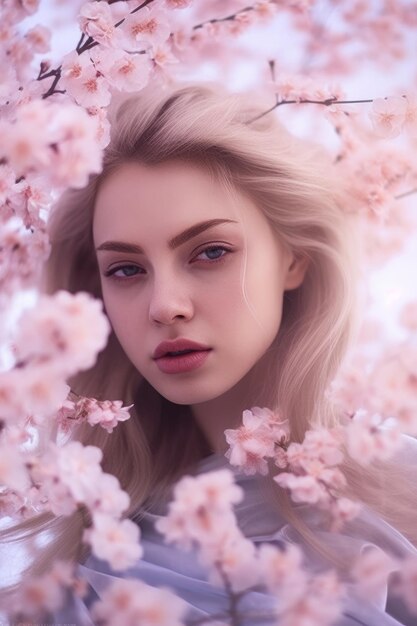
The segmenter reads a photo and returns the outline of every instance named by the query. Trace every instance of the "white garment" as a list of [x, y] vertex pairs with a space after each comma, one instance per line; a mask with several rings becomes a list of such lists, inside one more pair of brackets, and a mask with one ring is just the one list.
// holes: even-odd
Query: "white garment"
[[[87, 608], [96, 600], [111, 581], [121, 577], [140, 579], [150, 585], [168, 587], [190, 604], [190, 611], [186, 616], [193, 619], [220, 612], [227, 607], [227, 597], [224, 591], [207, 581], [206, 570], [199, 564], [194, 551], [186, 552], [163, 542], [162, 537], [154, 528], [154, 522], [166, 512], [167, 502], [163, 502], [158, 508], [146, 513], [139, 523], [144, 554], [136, 566], [121, 574], [115, 574], [106, 563], [93, 556], [89, 557], [84, 565], [79, 565], [79, 572], [90, 584], [90, 593], [84, 601], [73, 597], [64, 610], [54, 616], [55, 623], [68, 623], [80, 626], [91, 626], [93, 622]], [[196, 473], [201, 473], [225, 467], [229, 467], [234, 473], [236, 482], [244, 489], [245, 498], [234, 507], [238, 522], [243, 533], [255, 543], [274, 542], [278, 545], [295, 541], [303, 548], [309, 565], [315, 571], [325, 568], [308, 546], [303, 543], [295, 529], [278, 515], [266, 499], [261, 487], [262, 476], [247, 476], [229, 465], [227, 459], [219, 454], [214, 454], [199, 462]], [[357, 518], [346, 525], [340, 533], [332, 533], [316, 529], [321, 515], [311, 505], [298, 505], [297, 511], [311, 528], [330, 546], [336, 546], [339, 553], [359, 554], [368, 546], [378, 546], [397, 556], [417, 555], [417, 550], [404, 536], [365, 507]], [[392, 617], [386, 610], [388, 585], [384, 584], [374, 598], [362, 600], [352, 590], [342, 617], [336, 622], [336, 626], [397, 626], [401, 624], [408, 626], [417, 626], [417, 616], [410, 616], [400, 598], [390, 597], [389, 609], [396, 617]], [[266, 593], [249, 592], [241, 606], [254, 612], [257, 607], [265, 611], [272, 606], [273, 598]], [[402, 452], [401, 460], [417, 468], [417, 441], [407, 436], [406, 452]], [[278, 621], [255, 621], [256, 626], [270, 626]], [[253, 626], [247, 620], [244, 626]]]

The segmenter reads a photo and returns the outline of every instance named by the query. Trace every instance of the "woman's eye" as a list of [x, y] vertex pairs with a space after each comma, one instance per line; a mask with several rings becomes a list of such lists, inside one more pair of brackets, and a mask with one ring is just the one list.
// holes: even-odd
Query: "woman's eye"
[[115, 279], [119, 279], [121, 280], [130, 278], [139, 274], [144, 273], [142, 269], [135, 265], [125, 265], [121, 266], [115, 267], [106, 271], [104, 275], [107, 277], [111, 277]]
[[213, 261], [217, 261], [223, 259], [227, 254], [231, 252], [231, 250], [223, 246], [211, 246], [206, 248], [199, 253], [193, 260]]

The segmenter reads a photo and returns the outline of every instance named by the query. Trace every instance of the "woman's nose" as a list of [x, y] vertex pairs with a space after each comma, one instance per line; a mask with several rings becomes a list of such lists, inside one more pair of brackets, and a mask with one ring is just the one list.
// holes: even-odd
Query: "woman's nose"
[[167, 278], [163, 281], [154, 282], [149, 305], [149, 318], [151, 322], [162, 324], [171, 324], [179, 320], [187, 321], [192, 318], [194, 314], [194, 310], [192, 302], [186, 286], [172, 279]]

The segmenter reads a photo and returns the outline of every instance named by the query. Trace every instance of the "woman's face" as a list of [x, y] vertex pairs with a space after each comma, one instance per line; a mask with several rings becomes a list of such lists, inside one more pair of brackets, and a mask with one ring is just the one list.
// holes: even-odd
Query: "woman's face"
[[[103, 298], [106, 311], [118, 340], [130, 360], [144, 378], [163, 396], [175, 403], [192, 405], [217, 398], [231, 389], [248, 374], [270, 346], [279, 330], [284, 290], [298, 287], [303, 277], [303, 268], [277, 241], [267, 220], [253, 202], [239, 192], [232, 195], [205, 170], [182, 162], [170, 162], [154, 166], [127, 162], [105, 179], [98, 192], [93, 225], [94, 239], [100, 271]], [[163, 342], [187, 339], [202, 346], [186, 355], [169, 354], [197, 347], [184, 344], [159, 346]], [[154, 358], [158, 345], [165, 356]]]

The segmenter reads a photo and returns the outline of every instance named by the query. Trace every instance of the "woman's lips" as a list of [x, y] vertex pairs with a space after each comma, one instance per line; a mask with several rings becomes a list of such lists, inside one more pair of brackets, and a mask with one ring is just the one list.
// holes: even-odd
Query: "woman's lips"
[[167, 354], [155, 359], [156, 364], [163, 373], [170, 374], [174, 374], [188, 372], [196, 369], [203, 365], [211, 352], [211, 348], [207, 349], [201, 350], [195, 350], [179, 355], [171, 355]]

